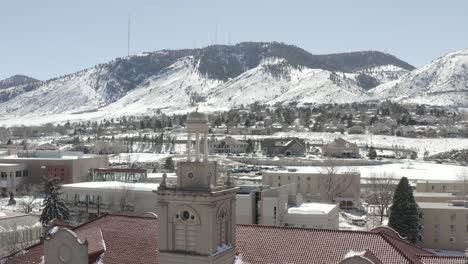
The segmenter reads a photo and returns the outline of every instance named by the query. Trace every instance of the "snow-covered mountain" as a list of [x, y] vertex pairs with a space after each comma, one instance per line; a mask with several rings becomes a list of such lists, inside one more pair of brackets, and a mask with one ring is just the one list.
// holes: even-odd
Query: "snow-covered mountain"
[[314, 55], [295, 46], [275, 42], [269, 43], [246, 42], [231, 46], [219, 45], [198, 49], [156, 51], [122, 58], [68, 75], [41, 82], [31, 82], [0, 89], [0, 113], [3, 118], [11, 118], [20, 116], [57, 115], [80, 115], [80, 113], [91, 113], [95, 116], [151, 114], [158, 110], [168, 112], [186, 111], [188, 107], [198, 104], [202, 109], [226, 109], [237, 105], [248, 104], [258, 101], [262, 103], [286, 103], [295, 101], [301, 104], [312, 103], [340, 103], [370, 100], [367, 90], [388, 81], [393, 81], [415, 68], [389, 54], [373, 51], [368, 51], [323, 55]]
[[28, 84], [38, 82], [39, 80], [23, 75], [15, 75], [13, 76], [12, 76], [3, 80], [0, 80], [0, 89], [5, 89], [11, 87]]
[[391, 98], [394, 100], [409, 103], [452, 106], [468, 106], [468, 49], [448, 54], [431, 62], [423, 67], [413, 71], [403, 76], [397, 80], [384, 83], [374, 88], [369, 91], [372, 97], [378, 99], [384, 99]]

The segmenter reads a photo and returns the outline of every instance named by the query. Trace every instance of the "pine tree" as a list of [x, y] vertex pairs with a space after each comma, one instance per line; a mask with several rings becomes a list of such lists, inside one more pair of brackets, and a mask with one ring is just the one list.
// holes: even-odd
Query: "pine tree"
[[406, 237], [409, 241], [416, 242], [419, 236], [419, 211], [417, 203], [416, 203], [413, 195], [413, 191], [406, 177], [402, 177], [400, 181], [396, 188], [392, 204], [390, 208], [389, 226], [398, 232], [401, 236]]
[[61, 193], [60, 190], [61, 188], [59, 184], [57, 179], [48, 179], [45, 183], [44, 189], [46, 197], [45, 197], [41, 215], [40, 217], [40, 221], [43, 225], [47, 225], [50, 221], [54, 219], [65, 220], [69, 220], [70, 216], [69, 210], [65, 204], [64, 200], [60, 197]]
[[165, 162], [164, 166], [163, 167], [164, 169], [172, 172], [175, 170], [174, 163], [173, 159], [170, 157], [168, 157]]
[[369, 159], [373, 160], [377, 158], [377, 153], [374, 147], [372, 146], [371, 146], [368, 152], [368, 155]]

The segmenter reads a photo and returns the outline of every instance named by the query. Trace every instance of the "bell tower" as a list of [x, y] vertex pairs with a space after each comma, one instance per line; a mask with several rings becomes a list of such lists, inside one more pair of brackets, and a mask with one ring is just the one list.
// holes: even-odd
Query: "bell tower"
[[[217, 162], [208, 160], [208, 144], [207, 139], [209, 126], [206, 114], [197, 111], [189, 114], [186, 121], [187, 141], [187, 161], [177, 162], [177, 185], [168, 185], [163, 181], [156, 192], [159, 219], [158, 226], [159, 263], [164, 264], [200, 263], [227, 264], [233, 264], [235, 256], [235, 232], [236, 206], [235, 197], [237, 189], [229, 181], [222, 183], [218, 182]], [[195, 143], [191, 144], [194, 136]]]

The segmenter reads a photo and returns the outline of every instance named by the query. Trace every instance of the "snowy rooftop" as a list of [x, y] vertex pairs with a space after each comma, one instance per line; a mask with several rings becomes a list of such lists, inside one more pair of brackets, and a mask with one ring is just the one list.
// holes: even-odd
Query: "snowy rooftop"
[[337, 207], [337, 205], [335, 204], [315, 203], [303, 203], [303, 204], [297, 207], [292, 207], [288, 209], [288, 214], [311, 214], [315, 215], [319, 214], [322, 215], [330, 213], [333, 209]]
[[142, 191], [146, 191], [151, 192], [158, 189], [159, 184], [153, 183], [128, 183], [113, 181], [104, 181], [100, 182], [87, 182], [67, 184], [62, 185], [63, 188], [68, 190], [75, 189], [98, 189], [103, 190], [122, 189], [124, 188], [129, 190]]
[[[347, 166], [337, 167], [339, 173], [350, 171], [356, 171], [361, 173], [361, 178], [369, 178], [378, 175], [392, 175], [396, 178], [406, 177], [410, 180], [427, 180], [432, 181], [437, 180], [457, 180], [460, 174], [468, 173], [468, 167], [448, 164], [439, 164], [426, 162], [410, 161], [410, 162], [386, 164], [382, 165], [366, 166]], [[288, 172], [287, 170], [279, 171], [271, 171], [274, 173], [293, 173], [314, 174], [318, 174], [326, 172], [326, 167], [314, 166], [307, 167], [287, 167], [287, 169], [292, 169], [296, 172]]]
[[427, 209], [451, 209], [460, 210], [464, 210], [468, 211], [468, 208], [463, 206], [455, 206], [450, 203], [439, 203], [423, 202], [419, 202], [418, 204], [420, 208]]
[[[158, 179], [161, 178], [161, 180], [164, 173], [148, 173], [147, 176], [149, 178], [154, 178]], [[168, 179], [169, 178], [177, 178], [177, 177], [176, 173], [166, 173]]]
[[414, 192], [414, 197], [446, 197], [448, 198], [453, 197], [457, 197], [451, 193], [442, 193], [420, 192]]

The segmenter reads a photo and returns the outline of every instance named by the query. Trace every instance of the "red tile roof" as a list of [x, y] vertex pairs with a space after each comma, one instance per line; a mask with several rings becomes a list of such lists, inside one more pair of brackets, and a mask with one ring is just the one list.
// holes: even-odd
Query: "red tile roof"
[[[71, 229], [79, 236], [80, 240], [88, 239], [88, 251], [92, 256], [103, 251], [102, 239], [105, 243], [105, 252], [102, 259], [104, 263], [135, 264], [145, 264], [156, 263], [158, 257], [157, 234], [157, 219], [152, 217], [142, 217], [115, 215], [106, 215]], [[41, 259], [44, 251], [43, 243], [39, 243], [26, 249], [26, 253], [7, 259], [4, 263], [26, 264], [41, 263]]]
[[466, 264], [468, 263], [468, 259], [464, 257], [452, 256], [422, 256], [420, 257], [424, 264]]
[[[444, 257], [436, 256], [429, 252], [395, 236], [390, 236], [381, 230], [374, 232], [296, 228], [250, 225], [237, 225], [236, 252], [245, 263], [256, 264], [287, 263], [302, 264], [315, 263], [319, 264], [338, 263], [342, 260], [351, 252], [363, 252], [364, 256], [376, 263], [405, 264], [437, 264], [441, 263], [460, 264], [467, 260], [461, 257]], [[113, 215], [106, 215], [72, 229], [81, 239], [86, 238], [89, 243], [89, 252], [99, 252], [102, 248], [102, 239], [105, 243], [105, 252], [103, 256], [103, 263], [140, 264], [158, 263], [157, 228], [157, 218]], [[43, 244], [40, 243], [26, 249], [26, 253], [8, 258], [4, 264], [16, 263], [25, 264], [40, 263], [43, 252]]]

